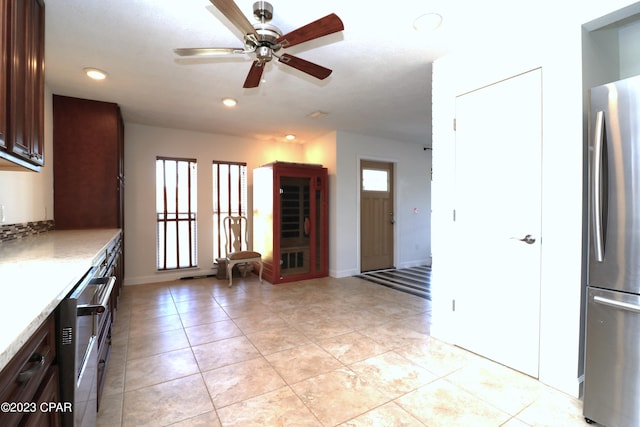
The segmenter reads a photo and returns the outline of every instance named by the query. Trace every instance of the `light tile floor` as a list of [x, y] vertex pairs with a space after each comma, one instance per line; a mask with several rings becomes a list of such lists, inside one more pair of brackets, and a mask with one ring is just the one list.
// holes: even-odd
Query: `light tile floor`
[[98, 426], [394, 426], [563, 426], [585, 426], [580, 401], [548, 387], [532, 378], [430, 337], [431, 302], [355, 278], [336, 279], [326, 278], [281, 285], [261, 284], [254, 277], [235, 280], [232, 289], [225, 282], [211, 278], [124, 287], [113, 335], [113, 347], [98, 419]]

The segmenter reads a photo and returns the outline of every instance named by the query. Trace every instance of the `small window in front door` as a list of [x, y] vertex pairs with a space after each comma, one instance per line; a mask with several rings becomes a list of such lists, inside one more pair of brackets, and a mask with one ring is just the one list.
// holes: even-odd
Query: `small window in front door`
[[389, 191], [389, 185], [388, 170], [362, 169], [362, 187], [363, 191], [381, 191], [385, 192]]

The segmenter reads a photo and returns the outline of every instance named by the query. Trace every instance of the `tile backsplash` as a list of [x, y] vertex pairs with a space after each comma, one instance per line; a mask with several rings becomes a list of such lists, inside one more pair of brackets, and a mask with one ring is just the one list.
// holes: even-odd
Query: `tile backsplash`
[[45, 220], [41, 221], [12, 224], [4, 224], [0, 225], [0, 242], [13, 240], [49, 231], [54, 229], [54, 220]]

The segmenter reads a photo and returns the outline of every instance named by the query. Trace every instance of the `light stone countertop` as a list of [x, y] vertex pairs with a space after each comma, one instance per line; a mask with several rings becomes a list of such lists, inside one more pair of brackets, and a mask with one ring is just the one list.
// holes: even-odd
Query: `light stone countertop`
[[34, 236], [0, 243], [0, 304], [0, 371], [11, 359], [84, 275], [100, 258], [108, 246], [120, 233], [120, 229], [97, 229], [93, 230], [69, 230], [51, 231]]

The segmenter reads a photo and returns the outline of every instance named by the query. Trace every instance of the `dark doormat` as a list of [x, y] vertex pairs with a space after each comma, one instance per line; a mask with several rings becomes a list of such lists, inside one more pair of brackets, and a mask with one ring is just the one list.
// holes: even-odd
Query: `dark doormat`
[[381, 270], [368, 272], [354, 276], [362, 279], [423, 298], [431, 301], [431, 266], [419, 266], [401, 269]]

